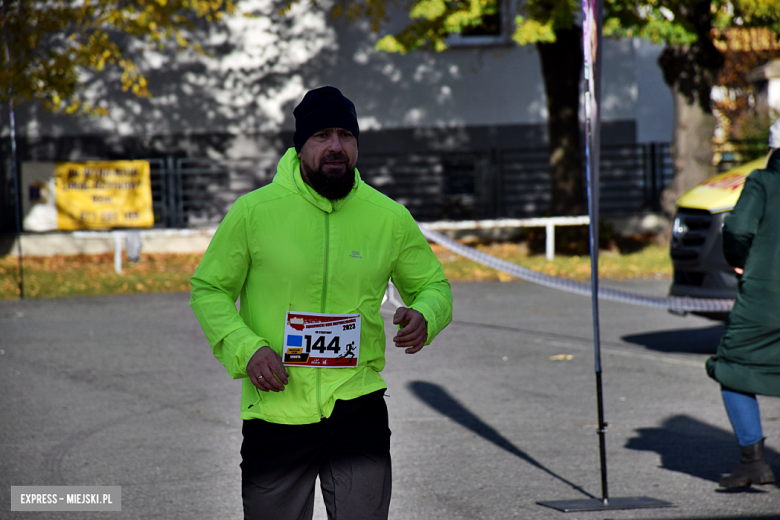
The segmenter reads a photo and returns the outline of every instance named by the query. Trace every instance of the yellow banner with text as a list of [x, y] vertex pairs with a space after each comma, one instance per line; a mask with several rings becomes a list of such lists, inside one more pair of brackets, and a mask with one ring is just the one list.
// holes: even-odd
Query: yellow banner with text
[[154, 222], [150, 176], [150, 166], [148, 161], [106, 161], [104, 162], [68, 162], [56, 163], [54, 172], [55, 196], [57, 211], [57, 229], [63, 231], [87, 229], [136, 228], [151, 228]]

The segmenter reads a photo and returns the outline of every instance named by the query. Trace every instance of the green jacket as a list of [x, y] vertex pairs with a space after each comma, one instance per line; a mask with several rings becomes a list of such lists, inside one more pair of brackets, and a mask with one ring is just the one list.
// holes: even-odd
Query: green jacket
[[[385, 363], [385, 333], [380, 308], [388, 280], [392, 279], [406, 305], [422, 313], [427, 323], [427, 345], [451, 320], [453, 294], [440, 264], [407, 209], [365, 184], [356, 169], [356, 185], [346, 198], [332, 202], [320, 196], [301, 179], [299, 158], [291, 147], [281, 159], [272, 183], [239, 198], [221, 223], [191, 281], [191, 306], [215, 355], [232, 378], [243, 378], [241, 418], [288, 424], [310, 424], [330, 416], [337, 399], [349, 400], [387, 387], [380, 375]], [[287, 310], [335, 314], [360, 312], [362, 324], [358, 367], [351, 368], [317, 368], [288, 366], [289, 383], [283, 392], [259, 392], [247, 376], [246, 367], [252, 355], [262, 346], [269, 346], [281, 355], [285, 318]], [[234, 303], [240, 298], [240, 311]]]
[[707, 361], [708, 374], [729, 389], [755, 394], [780, 396], [780, 150], [771, 155], [766, 169], [753, 171], [747, 178], [743, 190], [735, 207], [724, 219], [723, 234], [723, 252], [730, 265], [744, 268], [744, 273], [739, 279], [737, 297], [716, 355]]

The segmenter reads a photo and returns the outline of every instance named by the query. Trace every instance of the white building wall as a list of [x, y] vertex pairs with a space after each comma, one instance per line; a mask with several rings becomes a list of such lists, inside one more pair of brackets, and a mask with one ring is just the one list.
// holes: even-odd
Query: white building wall
[[[362, 130], [428, 127], [462, 127], [486, 125], [545, 124], [547, 113], [540, 64], [534, 47], [457, 47], [441, 53], [417, 52], [402, 56], [379, 52], [373, 48], [378, 37], [363, 23], [348, 24], [304, 3], [296, 3], [287, 19], [279, 16], [276, 3], [265, 0], [248, 0], [241, 5], [261, 15], [252, 19], [235, 17], [227, 21], [221, 31], [194, 34], [212, 55], [204, 57], [191, 54], [137, 52], [138, 62], [146, 72], [154, 98], [141, 100], [121, 91], [115, 84], [92, 78], [86, 84], [92, 100], [111, 110], [108, 118], [84, 118], [48, 115], [33, 104], [24, 104], [16, 110], [19, 136], [75, 136], [89, 134], [112, 136], [196, 135], [225, 133], [245, 137], [239, 146], [242, 156], [252, 152], [251, 135], [293, 130], [292, 110], [307, 89], [327, 84], [335, 85], [356, 103]], [[635, 121], [638, 142], [671, 140], [672, 99], [656, 61], [660, 48], [635, 40], [603, 40], [602, 121]], [[7, 115], [2, 122], [7, 131]]]

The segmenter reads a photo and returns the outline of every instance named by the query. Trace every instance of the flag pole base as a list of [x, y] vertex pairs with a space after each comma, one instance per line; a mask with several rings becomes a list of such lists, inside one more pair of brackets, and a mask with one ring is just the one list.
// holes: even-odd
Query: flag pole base
[[590, 499], [582, 499], [551, 501], [539, 501], [537, 504], [555, 509], [564, 512], [576, 512], [647, 508], [676, 507], [673, 503], [668, 502], [648, 497], [641, 496], [639, 497], [621, 497], [605, 499], [594, 498]]

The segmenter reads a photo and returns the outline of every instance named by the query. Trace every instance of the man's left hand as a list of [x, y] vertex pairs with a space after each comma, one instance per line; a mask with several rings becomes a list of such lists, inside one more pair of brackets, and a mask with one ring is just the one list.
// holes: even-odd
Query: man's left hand
[[408, 354], [414, 354], [422, 349], [427, 339], [427, 326], [424, 318], [422, 314], [416, 310], [403, 307], [399, 307], [396, 311], [393, 320], [394, 325], [402, 324], [402, 327], [393, 339], [396, 347], [406, 348], [405, 352]]

